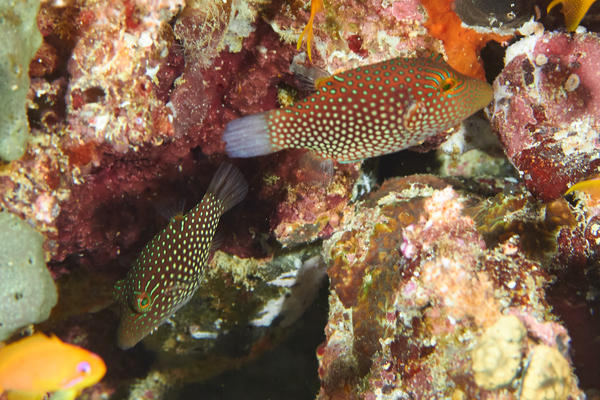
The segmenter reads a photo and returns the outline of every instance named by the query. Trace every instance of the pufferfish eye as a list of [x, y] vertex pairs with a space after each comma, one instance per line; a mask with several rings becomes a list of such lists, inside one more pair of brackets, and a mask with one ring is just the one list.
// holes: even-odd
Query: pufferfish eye
[[147, 309], [151, 304], [151, 300], [149, 295], [145, 292], [142, 293], [136, 296], [137, 301], [136, 303], [138, 310], [143, 311]]
[[440, 92], [444, 93], [449, 91], [455, 88], [457, 83], [456, 79], [451, 77], [447, 77], [440, 85], [439, 88]]
[[132, 311], [136, 313], [143, 313], [147, 312], [152, 304], [152, 299], [148, 293], [144, 291], [140, 292], [135, 291], [134, 296], [130, 298], [130, 302], [129, 303]]

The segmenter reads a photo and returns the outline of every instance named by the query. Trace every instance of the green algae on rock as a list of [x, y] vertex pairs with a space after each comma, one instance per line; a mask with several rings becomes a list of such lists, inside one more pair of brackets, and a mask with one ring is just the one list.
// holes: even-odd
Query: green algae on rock
[[2, 101], [0, 105], [0, 158], [7, 161], [16, 160], [24, 154], [29, 134], [29, 126], [27, 118], [26, 97], [30, 84], [28, 72], [31, 60], [42, 43], [42, 37], [37, 26], [37, 14], [41, 0], [9, 0], [0, 2], [0, 97]]
[[56, 287], [44, 261], [44, 254], [42, 248], [44, 237], [15, 215], [7, 212], [0, 212], [0, 285], [0, 340], [6, 339], [15, 331], [30, 324], [41, 322], [48, 318], [51, 310], [57, 301]]

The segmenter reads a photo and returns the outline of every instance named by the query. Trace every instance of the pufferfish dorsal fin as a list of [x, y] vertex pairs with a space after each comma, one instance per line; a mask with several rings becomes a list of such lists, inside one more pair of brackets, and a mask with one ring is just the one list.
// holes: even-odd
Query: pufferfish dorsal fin
[[426, 52], [423, 56], [424, 58], [428, 58], [430, 60], [443, 66], [449, 66], [445, 60], [443, 55], [439, 53], [430, 52]]

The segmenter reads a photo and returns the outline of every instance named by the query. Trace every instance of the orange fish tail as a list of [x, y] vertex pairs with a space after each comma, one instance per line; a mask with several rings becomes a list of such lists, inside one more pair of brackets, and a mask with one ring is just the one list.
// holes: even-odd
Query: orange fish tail
[[596, 199], [600, 199], [600, 178], [594, 178], [579, 182], [571, 186], [565, 193], [565, 195], [575, 191], [581, 191], [585, 192], [589, 194]]
[[558, 4], [562, 4], [562, 11], [565, 17], [566, 26], [569, 31], [575, 31], [577, 27], [587, 12], [590, 7], [596, 0], [554, 0], [547, 6], [547, 12], [549, 13], [551, 9], [558, 5]]

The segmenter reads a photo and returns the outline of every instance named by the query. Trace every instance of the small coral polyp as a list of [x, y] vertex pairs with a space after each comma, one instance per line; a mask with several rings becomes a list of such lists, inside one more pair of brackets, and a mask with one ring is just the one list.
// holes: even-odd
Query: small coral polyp
[[532, 354], [523, 380], [520, 400], [566, 400], [571, 394], [572, 381], [570, 364], [561, 353], [555, 348], [544, 345], [538, 345], [532, 349]]
[[488, 390], [501, 388], [510, 384], [515, 378], [520, 369], [522, 357], [523, 339], [527, 332], [525, 328], [516, 316], [502, 316], [496, 323], [487, 329], [482, 336], [478, 338], [475, 347], [472, 352], [472, 357], [475, 382], [481, 387]]

